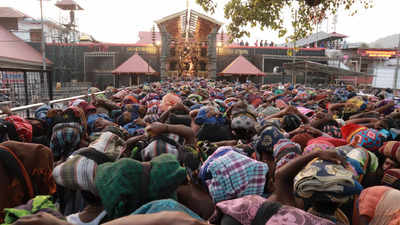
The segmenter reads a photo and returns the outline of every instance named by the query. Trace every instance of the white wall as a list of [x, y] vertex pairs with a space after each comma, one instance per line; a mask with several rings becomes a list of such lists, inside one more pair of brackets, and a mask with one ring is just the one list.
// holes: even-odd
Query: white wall
[[[395, 71], [396, 67], [394, 63], [395, 59], [393, 59], [387, 62], [381, 62], [376, 65], [374, 70], [374, 74], [375, 76], [372, 84], [376, 87], [385, 88], [391, 88], [393, 87]], [[397, 83], [397, 87], [400, 88], [400, 70], [399, 72], [399, 78]]]

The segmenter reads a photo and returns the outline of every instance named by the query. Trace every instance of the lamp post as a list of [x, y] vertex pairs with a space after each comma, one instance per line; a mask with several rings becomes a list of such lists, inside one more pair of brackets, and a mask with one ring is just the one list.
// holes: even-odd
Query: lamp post
[[44, 28], [43, 11], [43, 0], [40, 0], [40, 4], [41, 18], [41, 25], [42, 35], [41, 42], [42, 58], [43, 70], [46, 70], [46, 61], [45, 44], [45, 37]]

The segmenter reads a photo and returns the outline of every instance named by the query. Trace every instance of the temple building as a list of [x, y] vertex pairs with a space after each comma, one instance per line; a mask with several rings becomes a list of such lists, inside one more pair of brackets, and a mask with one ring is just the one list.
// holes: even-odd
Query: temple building
[[[109, 85], [124, 86], [135, 83], [182, 78], [228, 79], [242, 81], [251, 80], [264, 83], [289, 82], [316, 84], [324, 84], [333, 83], [341, 76], [368, 76], [364, 73], [354, 73], [350, 71], [339, 69], [329, 64], [329, 58], [326, 53], [327, 49], [319, 45], [314, 46], [312, 42], [308, 42], [299, 48], [272, 45], [264, 46], [247, 46], [229, 42], [230, 37], [222, 29], [223, 24], [208, 16], [189, 9], [155, 20], [155, 25], [151, 31], [138, 33], [139, 40], [132, 44], [123, 44], [88, 41], [72, 43], [46, 43], [46, 55], [53, 63], [54, 82], [65, 82], [73, 80], [89, 82], [94, 86], [101, 88]], [[30, 43], [35, 49], [40, 49], [40, 45], [36, 43]], [[240, 73], [232, 72], [232, 68], [240, 68]], [[249, 71], [244, 71], [247, 67]]]

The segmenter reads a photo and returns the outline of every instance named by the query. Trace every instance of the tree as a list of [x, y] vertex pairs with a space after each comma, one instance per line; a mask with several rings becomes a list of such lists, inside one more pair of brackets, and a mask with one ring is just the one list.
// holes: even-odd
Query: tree
[[[268, 29], [277, 30], [280, 38], [285, 36], [293, 40], [297, 40], [306, 36], [313, 30], [313, 25], [321, 22], [328, 15], [332, 15], [336, 14], [337, 10], [342, 8], [349, 11], [352, 16], [358, 12], [358, 8], [362, 7], [366, 9], [371, 8], [374, 0], [229, 0], [224, 7], [224, 12], [225, 18], [231, 20], [227, 28], [231, 36], [232, 40], [238, 38], [245, 36], [250, 36], [249, 31], [245, 30], [246, 26], [250, 25], [251, 27], [260, 26], [261, 30]], [[195, 0], [206, 12], [215, 13], [217, 6], [217, 0]], [[287, 36], [287, 26], [286, 28], [283, 21], [287, 19], [290, 19], [295, 32], [291, 35]], [[285, 18], [284, 9], [290, 9], [291, 13], [291, 18]]]

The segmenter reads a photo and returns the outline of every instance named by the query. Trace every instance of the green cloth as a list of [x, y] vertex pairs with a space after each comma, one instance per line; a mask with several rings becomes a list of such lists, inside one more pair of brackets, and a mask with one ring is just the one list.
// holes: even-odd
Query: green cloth
[[126, 158], [113, 163], [106, 163], [101, 165], [97, 168], [95, 181], [96, 187], [101, 198], [104, 207], [111, 219], [119, 218], [128, 215], [132, 212], [140, 207], [144, 204], [151, 201], [168, 198], [174, 196], [176, 188], [185, 180], [186, 176], [185, 168], [181, 167], [176, 157], [171, 154], [163, 154], [150, 161], [151, 166], [150, 177], [145, 177], [142, 163], [132, 159]]
[[32, 215], [38, 212], [43, 209], [49, 209], [56, 210], [56, 206], [54, 204], [51, 200], [51, 196], [36, 196], [32, 201], [32, 206], [27, 207], [31, 209], [25, 209], [7, 208], [3, 210], [7, 213], [6, 214], [4, 219], [4, 223], [1, 225], [7, 225], [11, 224], [15, 222], [20, 218], [25, 216]]

